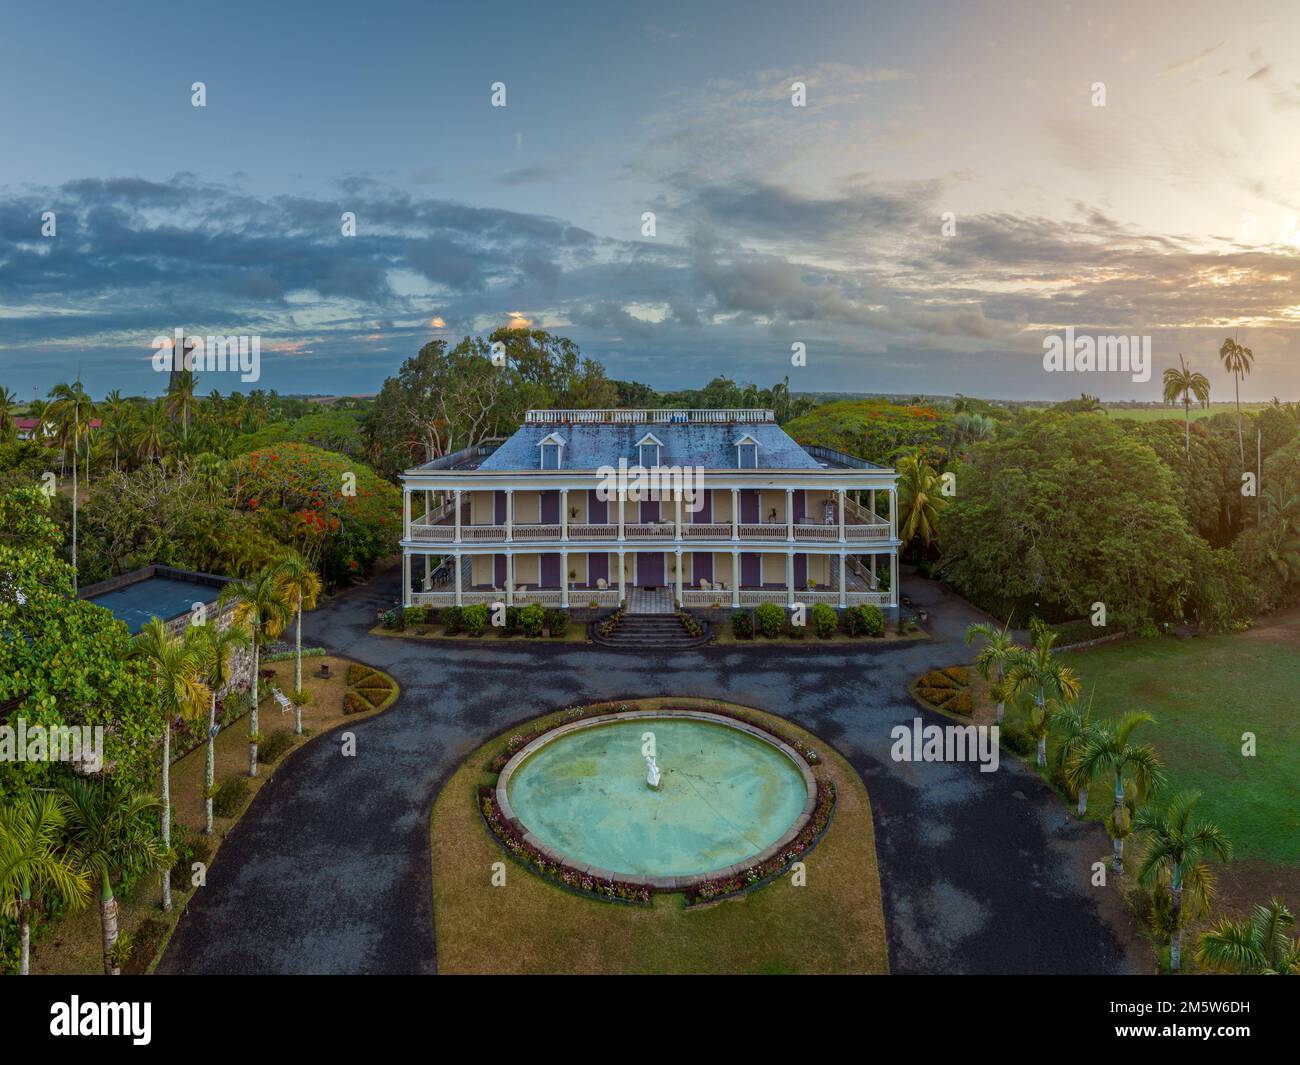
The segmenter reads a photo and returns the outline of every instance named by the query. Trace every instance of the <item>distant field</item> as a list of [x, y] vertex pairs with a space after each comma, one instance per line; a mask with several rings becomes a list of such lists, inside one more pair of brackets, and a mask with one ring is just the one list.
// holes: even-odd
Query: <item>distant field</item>
[[[1181, 407], [1128, 409], [1120, 408], [1107, 408], [1107, 413], [1112, 417], [1146, 422], [1170, 418], [1183, 419], [1184, 413]], [[1192, 421], [1223, 413], [1235, 413], [1235, 403], [1213, 403], [1208, 409], [1194, 407], [1191, 412]], [[1269, 404], [1259, 403], [1242, 403], [1242, 412], [1263, 410]]]

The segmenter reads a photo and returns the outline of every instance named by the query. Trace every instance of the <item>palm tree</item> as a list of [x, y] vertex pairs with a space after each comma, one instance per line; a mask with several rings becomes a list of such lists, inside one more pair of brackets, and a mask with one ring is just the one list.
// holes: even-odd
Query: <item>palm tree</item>
[[1245, 920], [1224, 917], [1201, 935], [1196, 954], [1197, 963], [1208, 969], [1242, 975], [1300, 975], [1300, 939], [1291, 939], [1289, 929], [1295, 924], [1295, 917], [1280, 899], [1273, 898], [1267, 905], [1258, 905]]
[[938, 491], [939, 476], [926, 461], [923, 452], [919, 450], [910, 455], [903, 456], [898, 463], [899, 485], [899, 536], [905, 545], [920, 536], [927, 547], [938, 537], [939, 515], [948, 502]]
[[1244, 441], [1242, 426], [1239, 388], [1241, 379], [1250, 373], [1253, 362], [1253, 353], [1250, 349], [1240, 345], [1235, 338], [1226, 338], [1219, 350], [1219, 356], [1225, 368], [1233, 374], [1236, 392], [1236, 404], [1240, 455], [1243, 472], [1245, 468]]
[[56, 423], [61, 447], [71, 446], [73, 465], [72, 532], [71, 544], [74, 592], [77, 586], [78, 509], [79, 486], [78, 481], [78, 448], [82, 437], [89, 434], [95, 405], [78, 380], [74, 385], [63, 383], [56, 384], [49, 394], [52, 400], [49, 410]]
[[[314, 609], [321, 590], [320, 578], [307, 560], [295, 551], [288, 551], [276, 562], [275, 569], [282, 597], [296, 618], [295, 645], [295, 694], [302, 692], [302, 652], [301, 631], [303, 611]], [[302, 735], [301, 714], [301, 703], [295, 700], [295, 734]]]
[[1181, 353], [1179, 353], [1180, 369], [1166, 368], [1163, 374], [1163, 398], [1166, 403], [1182, 402], [1185, 412], [1185, 441], [1186, 453], [1190, 457], [1190, 407], [1193, 396], [1204, 407], [1208, 407], [1210, 395], [1210, 383], [1202, 373], [1190, 371]]
[[101, 405], [104, 421], [102, 428], [106, 446], [112, 445], [114, 456], [114, 469], [118, 470], [120, 463], [120, 453], [128, 444], [129, 435], [128, 426], [130, 408], [118, 389], [112, 389], [106, 396]]
[[53, 896], [67, 909], [81, 908], [89, 897], [89, 878], [85, 872], [76, 868], [71, 859], [60, 851], [61, 836], [66, 823], [68, 802], [60, 793], [30, 793], [12, 804], [0, 809], [0, 911], [20, 926], [20, 975], [28, 975], [30, 970], [30, 927], [34, 898]]
[[141, 874], [160, 868], [169, 856], [150, 825], [149, 813], [159, 805], [158, 798], [144, 792], [131, 792], [111, 788], [102, 780], [94, 785], [82, 779], [70, 779], [62, 787], [71, 805], [68, 812], [69, 845], [80, 868], [100, 882], [100, 911], [105, 975], [118, 975], [119, 968], [113, 956], [118, 936], [118, 908], [113, 889], [114, 880], [126, 872]]
[[[163, 711], [162, 781], [161, 788], [161, 836], [164, 849], [170, 850], [171, 805], [170, 800], [170, 733], [176, 717], [197, 717], [206, 709], [210, 693], [200, 677], [201, 661], [197, 650], [180, 637], [172, 634], [159, 618], [151, 617], [134, 638], [132, 652], [146, 659]], [[162, 871], [162, 907], [165, 912], [171, 909], [171, 872], [169, 867]]]
[[188, 439], [188, 434], [190, 415], [196, 406], [196, 394], [197, 378], [192, 370], [187, 369], [179, 371], [173, 371], [165, 401], [168, 413], [174, 417], [179, 415], [182, 422], [182, 434], [184, 439]]
[[201, 488], [204, 496], [209, 505], [216, 505], [226, 495], [226, 463], [220, 456], [208, 450], [199, 454], [192, 460], [191, 467], [195, 479]]
[[4, 387], [0, 386], [0, 442], [10, 442], [16, 438], [17, 428], [12, 412], [18, 403], [16, 394]]
[[1033, 694], [1035, 704], [1031, 716], [1031, 726], [1037, 718], [1038, 732], [1037, 766], [1046, 766], [1046, 735], [1054, 709], [1077, 700], [1081, 686], [1075, 671], [1056, 660], [1051, 650], [1058, 636], [1044, 626], [1036, 630], [1033, 648], [1019, 650], [1005, 675], [1008, 692], [1018, 696], [1027, 692]]
[[[976, 623], [969, 626], [966, 633], [966, 644], [971, 644], [976, 637], [983, 637], [985, 641], [978, 654], [975, 665], [981, 677], [996, 688], [999, 695], [1004, 694], [1000, 686], [1008, 666], [1022, 649], [1017, 646], [1009, 631], [1010, 618], [1007, 624], [1000, 630], [986, 623]], [[996, 721], [999, 725], [1003, 718], [1005, 703], [1004, 699], [999, 698], [997, 704]]]
[[1076, 778], [1072, 784], [1068, 779], [1068, 767], [1073, 759], [1093, 737], [1099, 727], [1091, 720], [1092, 698], [1091, 694], [1086, 705], [1077, 700], [1066, 705], [1060, 713], [1053, 718], [1052, 726], [1061, 733], [1062, 739], [1054, 754], [1055, 765], [1061, 776], [1076, 793], [1077, 804], [1076, 809], [1077, 816], [1081, 818], [1086, 815], [1090, 778]]
[[1202, 858], [1210, 857], [1226, 863], [1231, 854], [1231, 844], [1220, 827], [1206, 820], [1193, 820], [1193, 811], [1199, 796], [1197, 792], [1181, 792], [1173, 797], [1165, 809], [1157, 810], [1147, 807], [1139, 812], [1134, 823], [1135, 829], [1147, 833], [1146, 845], [1139, 871], [1139, 882], [1145, 886], [1161, 887], [1167, 884], [1170, 892], [1172, 925], [1170, 944], [1170, 971], [1176, 975], [1180, 969], [1181, 927], [1184, 905], [1193, 918], [1209, 912], [1214, 896], [1214, 876]]
[[1116, 819], [1114, 827], [1126, 830], [1118, 835], [1112, 831], [1114, 846], [1112, 866], [1117, 873], [1123, 873], [1123, 841], [1130, 828], [1130, 815], [1122, 811], [1126, 807], [1125, 774], [1131, 774], [1136, 791], [1136, 799], [1142, 799], [1162, 785], [1165, 779], [1163, 763], [1149, 743], [1138, 745], [1130, 742], [1133, 731], [1141, 725], [1155, 721], [1149, 714], [1134, 711], [1117, 722], [1109, 721], [1103, 723], [1080, 744], [1067, 766], [1067, 781], [1075, 788], [1084, 787], [1101, 772], [1112, 771], [1114, 779], [1114, 798], [1112, 818]]
[[247, 580], [233, 581], [223, 589], [221, 598], [223, 609], [226, 602], [234, 603], [235, 621], [246, 626], [252, 635], [253, 653], [249, 731], [249, 777], [257, 776], [258, 714], [259, 654], [261, 643], [280, 635], [290, 618], [290, 610], [282, 595], [277, 574], [273, 569], [264, 569]]
[[218, 696], [232, 678], [234, 651], [250, 645], [251, 639], [247, 629], [232, 620], [229, 624], [209, 623], [191, 626], [187, 634], [196, 654], [210, 694], [208, 725], [205, 748], [205, 823], [204, 834], [212, 835], [213, 829], [214, 745], [217, 732], [216, 715]]
[[141, 461], [152, 461], [161, 457], [165, 449], [168, 432], [167, 420], [161, 404], [155, 401], [144, 406], [141, 410], [135, 424], [135, 446]]

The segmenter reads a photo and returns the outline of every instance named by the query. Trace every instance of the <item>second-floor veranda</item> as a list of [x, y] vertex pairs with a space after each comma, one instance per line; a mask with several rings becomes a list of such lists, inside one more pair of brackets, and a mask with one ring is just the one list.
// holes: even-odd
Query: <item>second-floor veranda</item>
[[889, 542], [896, 534], [891, 521], [893, 490], [857, 490], [837, 488], [725, 488], [701, 489], [694, 499], [604, 498], [597, 489], [485, 489], [451, 492], [407, 491], [406, 500], [405, 540], [411, 543], [458, 543], [747, 542], [844, 543]]

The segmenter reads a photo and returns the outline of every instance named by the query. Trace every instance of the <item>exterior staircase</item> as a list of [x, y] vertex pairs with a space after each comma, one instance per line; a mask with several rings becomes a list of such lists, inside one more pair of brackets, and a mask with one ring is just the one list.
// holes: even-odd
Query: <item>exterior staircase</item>
[[688, 633], [675, 613], [656, 614], [625, 613], [609, 637], [601, 635], [600, 628], [610, 615], [600, 618], [591, 625], [592, 641], [602, 646], [634, 650], [684, 650], [699, 647], [709, 642], [711, 638], [710, 624], [698, 618], [694, 619], [703, 631], [698, 637]]

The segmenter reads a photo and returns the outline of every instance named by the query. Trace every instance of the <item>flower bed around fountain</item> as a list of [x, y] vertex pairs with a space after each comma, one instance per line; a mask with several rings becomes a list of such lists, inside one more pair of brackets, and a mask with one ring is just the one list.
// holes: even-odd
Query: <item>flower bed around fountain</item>
[[[809, 763], [818, 761], [814, 750], [734, 712], [716, 713], [684, 708], [638, 709], [624, 705], [596, 710], [570, 708], [561, 724], [510, 737], [506, 753], [493, 760], [491, 768], [500, 772], [495, 786], [479, 789], [481, 818], [507, 852], [528, 867], [564, 888], [605, 900], [648, 905], [653, 892], [685, 892], [688, 904], [712, 901], [767, 884], [808, 853], [829, 827], [835, 803], [834, 786], [814, 778]], [[624, 776], [640, 729], [657, 723], [668, 749], [666, 768], [669, 801], [653, 798], [642, 777], [636, 784]], [[521, 790], [530, 826], [511, 802], [512, 782], [522, 780]]]

